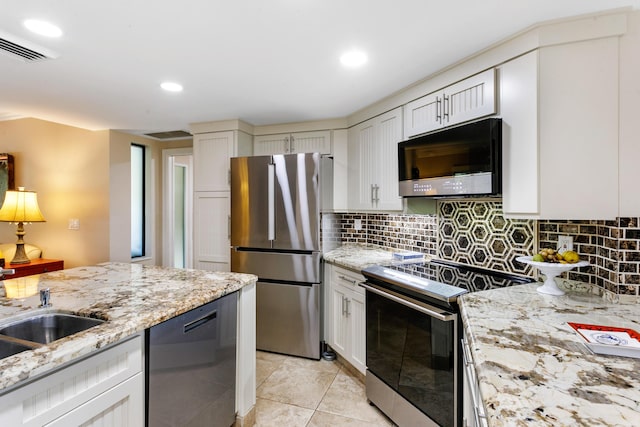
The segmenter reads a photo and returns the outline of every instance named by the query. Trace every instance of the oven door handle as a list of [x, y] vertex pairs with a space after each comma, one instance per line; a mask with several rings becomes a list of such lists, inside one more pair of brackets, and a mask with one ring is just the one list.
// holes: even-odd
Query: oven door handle
[[362, 282], [358, 284], [366, 290], [403, 305], [440, 320], [446, 322], [455, 320], [456, 316], [455, 314], [440, 310], [438, 308], [422, 302], [386, 289], [383, 289], [371, 284]]

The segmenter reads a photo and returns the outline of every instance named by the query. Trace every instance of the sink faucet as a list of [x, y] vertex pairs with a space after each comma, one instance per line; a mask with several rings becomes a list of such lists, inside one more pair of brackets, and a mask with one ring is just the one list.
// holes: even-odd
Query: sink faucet
[[5, 279], [5, 275], [11, 275], [15, 274], [15, 269], [10, 269], [0, 268], [0, 280], [4, 280]]
[[50, 288], [40, 289], [40, 307], [47, 308], [45, 307], [50, 307], [52, 306], [51, 302], [50, 293]]

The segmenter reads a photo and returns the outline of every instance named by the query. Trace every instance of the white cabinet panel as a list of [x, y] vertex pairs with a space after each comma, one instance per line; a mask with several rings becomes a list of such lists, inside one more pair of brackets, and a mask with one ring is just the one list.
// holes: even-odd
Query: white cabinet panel
[[327, 305], [330, 311], [325, 313], [325, 317], [328, 321], [325, 327], [332, 331], [326, 338], [329, 345], [341, 356], [364, 375], [366, 368], [365, 298], [364, 289], [357, 284], [364, 281], [364, 276], [333, 265], [327, 268], [327, 274], [330, 299], [330, 304]]
[[513, 218], [596, 220], [616, 219], [618, 213], [618, 38], [608, 38], [542, 48], [501, 66], [501, 115], [503, 119], [503, 141], [505, 152], [503, 163], [503, 207], [505, 216]]
[[447, 126], [453, 125], [491, 115], [496, 112], [495, 76], [495, 69], [490, 69], [411, 102], [404, 106], [404, 137], [408, 138]]
[[402, 139], [402, 109], [398, 108], [353, 127], [349, 129], [348, 146], [349, 169], [348, 174], [349, 198], [349, 209], [358, 210], [378, 210], [389, 211], [402, 209], [402, 200], [398, 193], [397, 145]]
[[285, 134], [266, 135], [256, 136], [254, 139], [254, 155], [262, 155], [285, 154], [302, 153], [317, 152], [321, 154], [331, 154], [331, 131], [317, 131], [313, 132], [304, 132]]
[[[132, 426], [141, 425], [144, 415], [143, 350], [142, 335], [138, 335], [54, 372], [0, 397], [0, 426], [24, 426], [39, 427], [45, 425], [78, 425], [104, 413], [106, 417], [111, 407], [113, 414], [117, 413]], [[127, 408], [113, 406], [124, 400], [128, 401]], [[85, 408], [77, 413], [83, 415], [78, 419], [73, 414], [78, 408]], [[58, 421], [68, 419], [69, 423]], [[70, 418], [64, 418], [68, 413]]]
[[228, 131], [209, 134], [194, 135], [194, 189], [196, 192], [201, 191], [230, 191], [229, 170], [229, 159], [233, 156], [234, 139], [234, 131]]
[[200, 192], [195, 194], [194, 205], [194, 227], [197, 231], [194, 235], [194, 268], [215, 271], [230, 271], [230, 195], [226, 192]]

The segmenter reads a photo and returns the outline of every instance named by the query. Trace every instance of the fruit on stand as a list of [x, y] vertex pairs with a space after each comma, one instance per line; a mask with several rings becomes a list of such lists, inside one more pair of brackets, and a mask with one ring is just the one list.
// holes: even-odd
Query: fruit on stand
[[532, 261], [539, 262], [571, 264], [579, 262], [579, 255], [574, 251], [566, 251], [561, 254], [554, 249], [548, 248], [543, 248], [536, 254], [532, 257]]

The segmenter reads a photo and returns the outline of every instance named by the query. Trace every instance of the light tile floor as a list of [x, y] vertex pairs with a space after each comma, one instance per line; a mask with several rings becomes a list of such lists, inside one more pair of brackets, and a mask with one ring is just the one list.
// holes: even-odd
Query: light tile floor
[[345, 426], [354, 427], [375, 426], [386, 427], [394, 425], [378, 409], [370, 405], [366, 398], [364, 385], [336, 361], [331, 362], [323, 360], [317, 361], [257, 351], [257, 377], [256, 426], [265, 427], [269, 426], [280, 427], [322, 427]]

